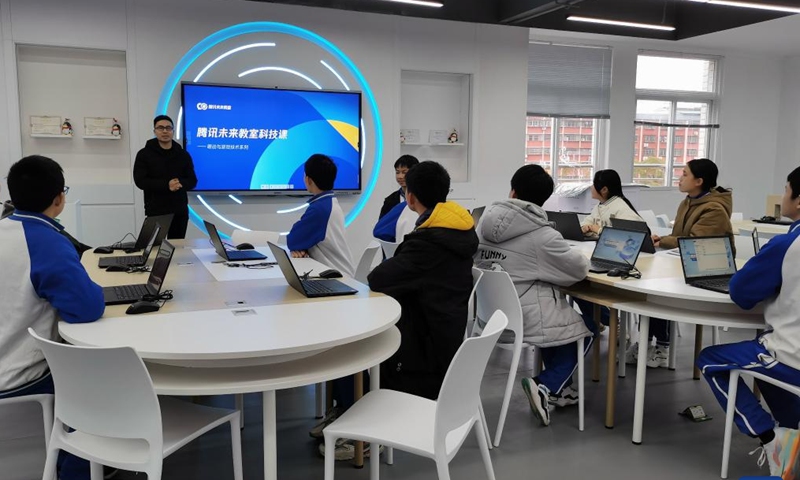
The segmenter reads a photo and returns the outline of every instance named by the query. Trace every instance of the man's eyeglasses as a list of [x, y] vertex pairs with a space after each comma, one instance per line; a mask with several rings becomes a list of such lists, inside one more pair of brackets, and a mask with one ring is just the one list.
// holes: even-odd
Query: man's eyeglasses
[[170, 132], [174, 130], [174, 127], [172, 126], [157, 126], [153, 129], [160, 132]]
[[65, 186], [63, 190], [63, 192], [65, 195], [69, 193], [70, 188], [69, 186]]

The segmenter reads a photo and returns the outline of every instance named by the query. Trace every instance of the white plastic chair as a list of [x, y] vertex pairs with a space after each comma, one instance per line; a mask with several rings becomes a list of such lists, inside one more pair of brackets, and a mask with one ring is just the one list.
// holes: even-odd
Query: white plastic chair
[[471, 336], [475, 321], [475, 312], [477, 288], [479, 282], [483, 275], [483, 270], [476, 267], [472, 267], [473, 288], [472, 289], [469, 297], [468, 310], [467, 323], [465, 331], [465, 340]]
[[646, 222], [648, 226], [651, 230], [659, 226], [659, 224], [654, 211], [650, 210], [639, 210], [638, 213], [641, 218]]
[[45, 446], [49, 446], [50, 435], [52, 431], [53, 421], [53, 403], [54, 396], [51, 394], [39, 394], [35, 395], [30, 395], [0, 399], [0, 408], [14, 404], [29, 403], [34, 402], [39, 403], [42, 409], [44, 432]]
[[[80, 347], [56, 343], [39, 337], [31, 328], [28, 333], [36, 339], [50, 366], [55, 386], [55, 419], [47, 451], [43, 480], [55, 479], [57, 454], [63, 450], [90, 461], [92, 480], [102, 480], [102, 465], [125, 470], [146, 472], [148, 480], [161, 480], [163, 459], [199, 436], [224, 423], [229, 423], [231, 428], [234, 480], [242, 480], [242, 461], [238, 411], [206, 407], [166, 397], [157, 398], [149, 375], [142, 361], [131, 347], [103, 348]], [[64, 425], [75, 430], [68, 433]]]
[[371, 270], [373, 262], [380, 251], [380, 246], [371, 244], [367, 247], [362, 255], [355, 272], [355, 279], [360, 282], [366, 284], [367, 282], [367, 277]]
[[323, 430], [325, 441], [325, 480], [334, 480], [335, 442], [338, 437], [371, 442], [370, 480], [379, 480], [379, 459], [377, 453], [381, 444], [433, 459], [436, 463], [439, 480], [449, 480], [449, 463], [457, 453], [473, 426], [475, 431], [488, 478], [495, 479], [488, 447], [479, 412], [480, 401], [479, 392], [481, 383], [493, 346], [508, 323], [506, 316], [500, 310], [492, 316], [481, 337], [471, 338], [465, 341], [456, 353], [445, 376], [437, 401], [391, 390], [381, 389], [370, 392], [357, 402], [339, 418]]
[[723, 445], [723, 450], [721, 470], [721, 478], [726, 479], [728, 474], [730, 452], [731, 436], [733, 428], [735, 408], [735, 400], [738, 389], [738, 382], [741, 375], [748, 375], [765, 382], [771, 384], [800, 397], [800, 386], [791, 385], [759, 373], [747, 370], [732, 370], [730, 373], [729, 385], [727, 394], [728, 402], [726, 412], [725, 427]]
[[395, 251], [399, 245], [399, 243], [388, 242], [380, 239], [375, 239], [380, 245], [383, 251], [386, 258], [390, 258], [394, 256]]
[[[517, 371], [523, 345], [532, 348], [536, 346], [523, 342], [523, 318], [520, 302], [514, 284], [507, 272], [499, 271], [485, 270], [478, 285], [477, 294], [477, 319], [487, 318], [494, 310], [500, 310], [505, 313], [509, 321], [508, 329], [514, 333], [514, 344], [498, 343], [497, 347], [512, 350], [512, 358], [502, 405], [494, 440], [494, 447], [499, 446], [516, 378]], [[579, 430], [584, 431], [584, 342], [582, 338], [577, 341], [578, 371], [579, 421]]]
[[731, 222], [742, 221], [743, 221], [743, 213], [741, 212], [733, 212], [730, 218]]
[[248, 231], [236, 229], [232, 232], [231, 239], [231, 244], [236, 245], [243, 243], [249, 243], [253, 245], [257, 245], [266, 246], [268, 241], [277, 245], [279, 241], [280, 235], [278, 232], [268, 231]]
[[672, 223], [669, 218], [666, 214], [660, 214], [656, 216], [658, 227], [665, 229], [670, 229], [670, 231], [672, 227]]

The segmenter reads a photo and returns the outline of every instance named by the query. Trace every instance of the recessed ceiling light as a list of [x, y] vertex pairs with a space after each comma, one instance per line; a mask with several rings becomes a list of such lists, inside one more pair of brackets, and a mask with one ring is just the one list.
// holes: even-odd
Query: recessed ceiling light
[[674, 31], [676, 27], [662, 25], [638, 23], [595, 18], [578, 16], [569, 16], [566, 20], [590, 23], [637, 28], [654, 29], [664, 31]]
[[688, 0], [697, 3], [703, 3], [726, 6], [746, 8], [766, 10], [790, 13], [800, 13], [800, 8], [780, 5], [762, 4], [747, 2], [728, 0]]
[[386, 1], [397, 3], [401, 3], [422, 6], [438, 8], [443, 7], [443, 3], [439, 2], [420, 0], [381, 0]]

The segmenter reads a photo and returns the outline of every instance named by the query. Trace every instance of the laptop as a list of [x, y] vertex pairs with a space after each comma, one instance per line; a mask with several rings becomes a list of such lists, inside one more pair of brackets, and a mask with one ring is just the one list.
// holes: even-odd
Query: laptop
[[217, 254], [228, 261], [261, 260], [268, 258], [263, 254], [254, 250], [227, 250], [224, 245], [215, 226], [208, 221], [204, 221], [205, 227], [209, 235], [211, 241]]
[[480, 219], [484, 212], [486, 207], [484, 206], [480, 206], [482, 207], [477, 207], [472, 210], [471, 212], [472, 218], [473, 218], [475, 227], [477, 228]]
[[561, 233], [566, 240], [581, 241], [595, 241], [598, 239], [597, 235], [587, 235], [582, 232], [577, 213], [571, 212], [562, 212], [546, 211], [548, 219], [555, 229]]
[[174, 252], [174, 246], [167, 240], [163, 240], [159, 249], [148, 279], [146, 284], [125, 285], [114, 287], [103, 287], [104, 300], [106, 305], [128, 304], [133, 303], [139, 300], [145, 295], [159, 295], [164, 280]]
[[119, 265], [136, 267], [145, 265], [148, 259], [156, 238], [160, 231], [160, 226], [156, 225], [144, 250], [141, 255], [106, 257], [100, 258], [98, 264], [99, 268], [106, 268], [112, 265]]
[[751, 237], [753, 242], [754, 252], [757, 255], [760, 251], [761, 247], [758, 233], [757, 228], [754, 227], [751, 233]]
[[157, 247], [160, 246], [161, 242], [167, 236], [174, 214], [165, 214], [167, 215], [150, 216], [145, 218], [139, 233], [135, 242], [122, 242], [111, 245], [112, 249], [116, 250], [135, 251], [142, 250], [147, 246], [147, 242], [151, 236], [154, 228], [157, 224], [161, 229], [153, 245]]
[[324, 279], [304, 280], [300, 278], [295, 269], [287, 252], [275, 244], [268, 242], [268, 245], [279, 266], [282, 273], [290, 286], [308, 298], [313, 298], [357, 294], [357, 290], [335, 279]]
[[729, 293], [729, 281], [737, 270], [730, 239], [728, 236], [714, 236], [712, 237], [680, 237], [678, 241], [685, 282], [691, 286], [727, 294]]
[[612, 218], [611, 221], [613, 227], [646, 232], [646, 236], [642, 248], [642, 252], [652, 254], [656, 252], [654, 244], [651, 236], [651, 232], [646, 223], [647, 222]]
[[628, 271], [632, 269], [635, 264], [640, 252], [647, 233], [641, 231], [622, 229], [614, 227], [605, 227], [601, 232], [591, 258], [589, 271], [595, 273], [606, 273], [613, 269]]

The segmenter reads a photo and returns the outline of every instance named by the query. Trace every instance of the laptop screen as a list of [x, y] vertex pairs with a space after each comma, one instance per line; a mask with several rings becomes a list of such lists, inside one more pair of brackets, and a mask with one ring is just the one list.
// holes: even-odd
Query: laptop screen
[[174, 246], [166, 239], [162, 241], [152, 268], [148, 281], [148, 285], [157, 292], [160, 292], [160, 290], [168, 270], [174, 251]]
[[709, 277], [732, 275], [736, 273], [736, 266], [731, 246], [730, 237], [686, 237], [678, 239], [681, 258], [686, 280]]
[[640, 231], [626, 230], [610, 227], [605, 227], [601, 233], [592, 256], [592, 260], [599, 260], [612, 262], [624, 265], [632, 265], [636, 262], [644, 240], [647, 234]]
[[758, 254], [760, 251], [761, 246], [760, 243], [759, 236], [757, 228], [754, 227], [751, 233], [751, 235], [753, 243], [754, 250], [754, 254]]
[[472, 210], [471, 215], [473, 217], [475, 229], [477, 227], [480, 219], [483, 213], [484, 213], [485, 207], [481, 206], [483, 207], [477, 207]]
[[215, 226], [209, 222], [204, 220], [204, 224], [210, 239], [218, 255], [219, 255], [227, 260], [226, 250], [224, 246], [217, 230]]
[[282, 273], [290, 286], [299, 292], [305, 294], [305, 290], [303, 287], [299, 277], [286, 251], [280, 247], [268, 241], [268, 245], [280, 268]]
[[143, 256], [145, 263], [149, 257], [157, 236], [158, 236], [161, 227], [157, 224], [154, 229], [146, 247], [143, 252]]

